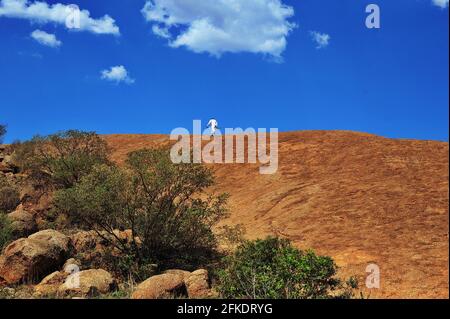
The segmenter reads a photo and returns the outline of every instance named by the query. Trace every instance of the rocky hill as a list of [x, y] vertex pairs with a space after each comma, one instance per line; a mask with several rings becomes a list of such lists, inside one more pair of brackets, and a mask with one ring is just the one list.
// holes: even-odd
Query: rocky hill
[[[381, 269], [381, 288], [363, 292], [375, 298], [448, 298], [449, 217], [448, 176], [449, 144], [443, 142], [389, 139], [367, 134], [339, 131], [305, 131], [279, 134], [279, 171], [273, 175], [260, 175], [258, 164], [230, 164], [213, 166], [217, 179], [217, 185], [212, 191], [227, 192], [231, 195], [229, 208], [231, 215], [225, 222], [229, 224], [243, 224], [247, 231], [247, 237], [254, 238], [275, 234], [291, 239], [299, 248], [311, 248], [322, 254], [330, 255], [335, 259], [344, 275], [356, 275], [364, 286], [367, 265], [376, 263]], [[112, 135], [105, 138], [113, 150], [113, 157], [118, 162], [122, 162], [128, 152], [141, 148], [168, 144], [168, 137], [163, 135]]]

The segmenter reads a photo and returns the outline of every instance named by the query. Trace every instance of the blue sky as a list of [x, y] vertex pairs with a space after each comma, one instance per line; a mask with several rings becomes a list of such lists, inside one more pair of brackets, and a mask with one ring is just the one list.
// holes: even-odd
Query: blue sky
[[[194, 0], [131, 0], [99, 0], [45, 1], [50, 5], [75, 3], [84, 11], [81, 30], [69, 30], [56, 16], [44, 20], [45, 13], [26, 10], [34, 1], [16, 0], [0, 0], [0, 123], [6, 123], [9, 129], [6, 142], [73, 128], [108, 133], [168, 133], [176, 127], [191, 128], [193, 119], [201, 119], [206, 123], [210, 117], [216, 117], [221, 127], [275, 127], [283, 131], [320, 129], [364, 131], [388, 137], [439, 140], [448, 141], [448, 53], [448, 0], [430, 0], [282, 0], [282, 6], [279, 0], [250, 1], [254, 6], [244, 5], [237, 12], [225, 3], [239, 4], [249, 0], [224, 0], [221, 6], [217, 1], [205, 0], [205, 7], [196, 7]], [[365, 8], [370, 3], [378, 4], [381, 10], [381, 29], [367, 29]], [[26, 7], [12, 11], [11, 3], [17, 1]], [[183, 1], [181, 8], [172, 4]]]

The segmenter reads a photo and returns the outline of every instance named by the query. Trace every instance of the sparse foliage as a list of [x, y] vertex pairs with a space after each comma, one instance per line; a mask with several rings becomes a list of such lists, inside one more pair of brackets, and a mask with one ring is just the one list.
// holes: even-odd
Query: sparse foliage
[[225, 257], [224, 267], [219, 273], [219, 290], [224, 298], [278, 299], [306, 299], [329, 298], [352, 298], [352, 289], [357, 285], [353, 279], [345, 283], [336, 277], [337, 267], [331, 257], [318, 256], [312, 251], [302, 251], [293, 247], [288, 240], [268, 237], [266, 240], [247, 241], [240, 245], [233, 255]]
[[6, 126], [7, 125], [4, 125], [0, 124], [0, 144], [3, 143], [3, 139], [7, 131]]
[[12, 185], [8, 181], [3, 175], [0, 175], [0, 211], [2, 211], [6, 213], [8, 213], [12, 211], [19, 205], [20, 201], [20, 195], [17, 189]]
[[99, 137], [96, 133], [71, 130], [43, 137], [36, 135], [32, 140], [14, 145], [14, 161], [21, 169], [29, 174], [30, 178], [40, 185], [58, 189], [61, 188], [70, 188], [84, 176], [88, 174], [94, 165], [108, 163], [108, 148], [106, 142]]
[[[74, 187], [57, 192], [55, 200], [57, 206], [84, 227], [96, 230], [101, 237], [102, 230], [111, 235], [104, 239], [111, 241], [114, 246], [125, 254], [132, 254], [140, 265], [154, 261], [169, 266], [195, 264], [214, 253], [217, 243], [211, 228], [225, 215], [226, 194], [207, 197], [203, 190], [213, 184], [213, 177], [211, 171], [203, 166], [195, 164], [173, 164], [166, 149], [142, 150], [130, 153], [124, 169], [112, 166], [100, 165], [95, 166], [91, 173], [83, 177]], [[132, 233], [131, 243], [115, 234], [114, 229], [130, 229]]]
[[0, 212], [0, 253], [4, 247], [13, 240], [13, 229], [11, 223], [8, 218], [6, 214]]

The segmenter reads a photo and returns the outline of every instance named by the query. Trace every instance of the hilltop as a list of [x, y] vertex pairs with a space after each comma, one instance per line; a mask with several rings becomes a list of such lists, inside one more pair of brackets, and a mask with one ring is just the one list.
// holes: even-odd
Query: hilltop
[[[212, 166], [217, 179], [217, 185], [210, 191], [227, 192], [231, 195], [229, 204], [230, 216], [224, 223], [231, 224], [244, 224], [247, 238], [256, 238], [274, 234], [291, 239], [298, 248], [310, 248], [334, 258], [344, 275], [356, 275], [364, 286], [366, 265], [376, 263], [381, 269], [381, 289], [371, 291], [371, 297], [404, 298], [425, 298], [448, 297], [449, 218], [448, 203], [448, 142], [390, 139], [368, 134], [342, 131], [303, 131], [297, 132], [279, 133], [279, 168], [277, 173], [272, 175], [260, 175], [258, 164], [217, 164]], [[120, 163], [128, 152], [141, 148], [167, 145], [170, 139], [164, 135], [110, 135], [104, 137], [113, 150], [113, 159]]]

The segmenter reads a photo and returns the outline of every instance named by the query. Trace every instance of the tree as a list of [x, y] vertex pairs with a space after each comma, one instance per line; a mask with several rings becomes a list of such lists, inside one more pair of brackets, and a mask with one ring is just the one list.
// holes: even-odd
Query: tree
[[93, 132], [86, 132], [71, 130], [43, 137], [37, 136], [30, 141], [14, 145], [14, 161], [22, 170], [27, 172], [30, 178], [40, 185], [58, 189], [71, 187], [91, 171], [92, 167], [97, 164], [105, 164], [109, 163], [108, 158], [109, 151], [106, 142]]
[[318, 256], [312, 251], [302, 251], [294, 248], [288, 240], [270, 237], [264, 240], [248, 241], [243, 242], [232, 255], [225, 257], [223, 269], [219, 270], [219, 290], [224, 298], [277, 299], [305, 299], [328, 298], [348, 298], [352, 296], [352, 290], [357, 284], [353, 278], [346, 283], [335, 277], [338, 268], [330, 257]]
[[[212, 228], [226, 213], [225, 207], [227, 195], [209, 196], [205, 195], [205, 189], [215, 183], [211, 171], [203, 166], [196, 164], [175, 164], [171, 162], [168, 149], [147, 150], [130, 153], [125, 168], [97, 164], [89, 175], [85, 176], [72, 188], [58, 191], [55, 198], [56, 206], [88, 229], [96, 230], [97, 234], [125, 254], [131, 254], [138, 263], [143, 264], [156, 261], [166, 266], [186, 266], [199, 263], [213, 255], [217, 244]], [[131, 244], [126, 240], [117, 236], [116, 229], [131, 230]]]
[[4, 125], [0, 124], [0, 144], [3, 143], [3, 138], [6, 134], [7, 131], [6, 126], [7, 125]]

